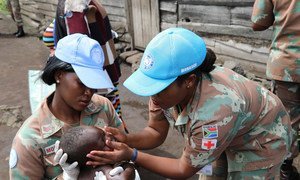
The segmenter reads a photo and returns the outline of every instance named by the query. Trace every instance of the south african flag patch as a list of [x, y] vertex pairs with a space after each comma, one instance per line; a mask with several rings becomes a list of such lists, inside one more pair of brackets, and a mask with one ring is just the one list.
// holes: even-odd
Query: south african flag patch
[[217, 125], [204, 125], [203, 127], [202, 125], [203, 137], [204, 139], [208, 139], [217, 138], [218, 136], [218, 129]]

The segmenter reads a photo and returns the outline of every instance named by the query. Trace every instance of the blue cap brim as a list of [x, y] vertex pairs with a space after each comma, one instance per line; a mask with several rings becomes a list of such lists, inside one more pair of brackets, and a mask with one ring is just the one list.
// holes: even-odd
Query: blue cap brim
[[88, 68], [80, 66], [72, 65], [73, 68], [78, 77], [82, 82], [84, 85], [92, 89], [113, 89], [114, 87], [106, 71], [105, 71], [101, 69], [96, 69]]
[[138, 69], [138, 70], [133, 73], [123, 84], [125, 87], [134, 93], [141, 96], [151, 96], [156, 94], [160, 92], [170, 85], [171, 83], [175, 81], [177, 77], [169, 79], [164, 80], [158, 79], [154, 79], [147, 76]]

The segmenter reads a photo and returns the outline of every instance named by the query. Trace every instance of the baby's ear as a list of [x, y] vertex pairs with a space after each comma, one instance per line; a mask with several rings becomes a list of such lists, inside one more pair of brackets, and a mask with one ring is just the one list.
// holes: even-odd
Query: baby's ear
[[112, 134], [110, 134], [106, 133], [105, 135], [105, 139], [111, 141], [116, 141], [116, 140]]

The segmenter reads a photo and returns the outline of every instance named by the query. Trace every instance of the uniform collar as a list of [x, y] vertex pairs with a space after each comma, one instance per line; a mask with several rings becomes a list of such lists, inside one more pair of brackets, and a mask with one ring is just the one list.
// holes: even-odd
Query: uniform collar
[[[47, 101], [48, 98], [52, 98], [53, 94], [50, 95], [41, 103], [40, 110], [36, 112], [40, 114], [37, 114], [38, 117], [46, 117], [41, 120], [40, 128], [41, 132], [41, 136], [44, 138], [47, 138], [60, 131], [65, 124], [64, 122], [58, 119], [53, 115], [48, 106]], [[95, 103], [96, 98], [95, 95], [94, 95], [91, 100], [91, 101], [87, 107], [82, 113], [81, 115], [81, 119], [82, 121], [83, 117], [96, 113], [102, 110], [103, 108], [103, 106], [101, 106]]]
[[[41, 113], [37, 116], [42, 117], [44, 117], [41, 122], [40, 127], [41, 131], [41, 135], [43, 138], [47, 138], [59, 131], [64, 125], [64, 122], [58, 119], [53, 115], [48, 106], [47, 101], [48, 98], [46, 98], [42, 103], [40, 109], [38, 113]], [[51, 96], [50, 94], [49, 98]]]
[[186, 125], [189, 119], [193, 119], [194, 118], [195, 110], [197, 106], [200, 99], [201, 85], [201, 83], [198, 83], [196, 91], [194, 93], [193, 97], [192, 97], [187, 105], [178, 116], [178, 114], [177, 110], [176, 112], [175, 110], [175, 114], [177, 118], [175, 124], [175, 126]]
[[102, 110], [103, 109], [103, 105], [95, 102], [99, 102], [100, 101], [96, 99], [100, 96], [98, 95], [93, 95], [93, 96], [89, 104], [85, 110], [83, 111], [83, 115], [85, 116], [89, 115], [94, 114]]

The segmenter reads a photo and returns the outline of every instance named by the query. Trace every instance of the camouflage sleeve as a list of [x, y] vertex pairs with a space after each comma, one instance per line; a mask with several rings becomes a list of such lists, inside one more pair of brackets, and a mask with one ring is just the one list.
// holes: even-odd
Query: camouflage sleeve
[[[224, 152], [231, 142], [237, 133], [241, 125], [241, 121], [238, 120], [239, 117], [238, 112], [234, 113], [232, 107], [228, 104], [222, 104], [217, 105], [213, 103], [215, 108], [215, 111], [211, 113], [211, 117], [209, 112], [203, 113], [195, 114], [195, 119], [190, 123], [192, 124], [187, 133], [188, 137], [183, 154], [184, 157], [187, 163], [194, 167], [200, 168], [218, 159], [222, 152]], [[208, 106], [210, 106], [213, 104], [209, 103]], [[201, 109], [198, 111], [202, 111]]]
[[272, 26], [274, 21], [273, 6], [271, 0], [256, 0], [253, 7], [253, 10], [251, 18], [252, 22], [261, 26], [268, 27]]
[[108, 100], [110, 99], [105, 98], [105, 102], [107, 107], [107, 115], [110, 121], [109, 126], [118, 128], [120, 130], [124, 132], [125, 132], [125, 127], [124, 127], [122, 122], [114, 108], [112, 103]]
[[41, 152], [38, 148], [38, 145], [33, 140], [21, 138], [17, 135], [14, 140], [13, 143], [10, 154], [9, 167], [10, 165], [9, 175], [10, 173], [10, 179], [42, 179], [44, 178], [45, 170], [44, 172], [43, 162], [41, 158]]

